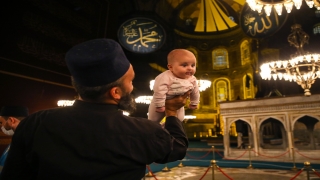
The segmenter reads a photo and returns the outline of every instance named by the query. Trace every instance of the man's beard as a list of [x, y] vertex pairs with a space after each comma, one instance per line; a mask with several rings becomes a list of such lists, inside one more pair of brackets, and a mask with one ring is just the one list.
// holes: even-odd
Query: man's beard
[[128, 93], [127, 92], [124, 96], [123, 95], [119, 101], [118, 106], [119, 109], [126, 111], [130, 113], [133, 113], [136, 109], [136, 103], [132, 94]]

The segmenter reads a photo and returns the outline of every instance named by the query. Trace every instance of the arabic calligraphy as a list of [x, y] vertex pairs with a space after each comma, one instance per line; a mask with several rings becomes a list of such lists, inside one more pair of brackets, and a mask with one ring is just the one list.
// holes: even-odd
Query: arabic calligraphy
[[141, 53], [152, 52], [160, 48], [164, 42], [164, 30], [159, 25], [159, 24], [154, 21], [150, 19], [146, 19], [141, 18], [137, 19], [132, 19], [127, 21], [120, 27], [122, 32], [120, 36], [119, 35], [119, 39], [122, 39], [122, 42], [127, 49], [132, 51]]
[[264, 12], [260, 13], [256, 12], [258, 11], [253, 11], [248, 7], [243, 9], [243, 13], [241, 14], [245, 14], [240, 18], [242, 18], [242, 22], [241, 24], [242, 28], [246, 34], [252, 37], [259, 38], [268, 36], [274, 33], [279, 30], [286, 20], [287, 18], [287, 14], [283, 14], [282, 16], [278, 16], [276, 12], [271, 13], [271, 16], [267, 16]]
[[[256, 33], [263, 33], [270, 29], [272, 26], [273, 25], [271, 20], [269, 16], [261, 16], [260, 19], [252, 16], [251, 12], [250, 14], [245, 15], [245, 20], [244, 25], [248, 27], [247, 33], [249, 33], [253, 36], [256, 36]], [[267, 24], [266, 22], [267, 20]], [[262, 27], [261, 25], [262, 23]]]

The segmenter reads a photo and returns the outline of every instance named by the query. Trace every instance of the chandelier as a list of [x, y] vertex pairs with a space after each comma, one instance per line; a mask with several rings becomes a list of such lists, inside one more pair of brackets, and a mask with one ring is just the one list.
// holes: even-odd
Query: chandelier
[[57, 104], [59, 107], [72, 106], [74, 102], [74, 100], [59, 100], [57, 103]]
[[[211, 86], [211, 81], [209, 80], [202, 79], [198, 80], [199, 91], [201, 92], [204, 91]], [[154, 84], [154, 80], [151, 80], [149, 84], [150, 91], [151, 90], [153, 90]]]
[[135, 99], [136, 104], [137, 103], [146, 104], [150, 104], [152, 99], [153, 99], [153, 96], [140, 96], [136, 98]]
[[[261, 12], [263, 8], [268, 17], [270, 14], [273, 7], [279, 16], [283, 13], [281, 12], [284, 6], [286, 10], [288, 14], [289, 13], [292, 11], [293, 5], [299, 10], [302, 4], [302, 1], [304, 0], [282, 0], [274, 2], [275, 1], [271, 0], [271, 2], [268, 2], [260, 0], [246, 0], [246, 1], [251, 9], [260, 13], [262, 13]], [[306, 4], [311, 8], [315, 7], [318, 10], [320, 10], [320, 0], [305, 0]]]
[[198, 79], [199, 90], [200, 92], [204, 91], [211, 86], [211, 81], [207, 80], [200, 79], [199, 81]]
[[291, 60], [280, 60], [266, 63], [262, 64], [260, 68], [261, 70], [260, 74], [262, 79], [269, 80], [272, 78], [275, 80], [279, 79], [279, 80], [283, 79], [287, 81], [294, 81], [304, 89], [304, 96], [311, 96], [310, 90], [311, 86], [317, 78], [320, 78], [320, 64], [319, 60], [320, 54], [314, 53], [309, 53], [304, 51], [303, 48], [304, 44], [308, 43], [309, 39], [309, 35], [304, 32], [299, 24], [294, 24], [291, 28], [292, 33], [288, 37], [288, 42], [297, 48], [297, 53], [291, 56]]
[[155, 80], [151, 80], [149, 83], [149, 87], [152, 92], [153, 89]]
[[196, 119], [196, 116], [192, 115], [185, 115], [184, 118], [185, 120]]

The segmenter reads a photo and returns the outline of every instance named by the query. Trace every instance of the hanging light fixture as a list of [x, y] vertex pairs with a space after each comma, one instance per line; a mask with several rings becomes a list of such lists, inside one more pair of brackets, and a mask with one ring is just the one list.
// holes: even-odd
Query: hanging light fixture
[[200, 92], [204, 91], [211, 86], [211, 81], [209, 79], [208, 74], [203, 74], [199, 80], [198, 81], [199, 90]]
[[309, 35], [304, 32], [299, 24], [296, 24], [291, 27], [292, 33], [288, 37], [288, 42], [297, 48], [297, 53], [291, 56], [291, 60], [280, 60], [266, 63], [262, 64], [260, 68], [261, 70], [260, 74], [262, 79], [269, 80], [272, 78], [275, 80], [279, 79], [279, 80], [283, 79], [287, 81], [294, 81], [304, 89], [305, 96], [311, 96], [310, 90], [311, 86], [315, 81], [316, 79], [320, 77], [320, 61], [319, 63], [320, 54], [316, 53], [312, 53], [306, 52], [303, 49], [304, 44], [307, 44], [309, 39]]
[[75, 100], [59, 100], [57, 103], [57, 104], [59, 107], [72, 106]]
[[[255, 0], [246, 0], [246, 1], [251, 9], [254, 11], [259, 11], [257, 12], [261, 13], [261, 10], [264, 9], [267, 16], [271, 16], [270, 15], [273, 7], [279, 16], [282, 14], [282, 10], [284, 6], [288, 14], [289, 13], [292, 11], [293, 6], [294, 6], [299, 10], [302, 4], [302, 1], [304, 0], [284, 0], [275, 2], [271, 1]], [[318, 10], [320, 10], [320, 1], [318, 0], [305, 0], [306, 4], [311, 8], [315, 7]]]
[[150, 104], [152, 99], [153, 99], [153, 96], [140, 96], [136, 98], [135, 99], [136, 104], [137, 103], [146, 104]]
[[211, 81], [203, 79], [199, 79], [201, 80], [198, 80], [199, 90], [200, 92], [204, 91], [211, 86]]
[[185, 115], [184, 118], [185, 120], [196, 119], [196, 116], [192, 115]]
[[154, 86], [155, 80], [151, 80], [149, 83], [149, 87], [152, 92]]

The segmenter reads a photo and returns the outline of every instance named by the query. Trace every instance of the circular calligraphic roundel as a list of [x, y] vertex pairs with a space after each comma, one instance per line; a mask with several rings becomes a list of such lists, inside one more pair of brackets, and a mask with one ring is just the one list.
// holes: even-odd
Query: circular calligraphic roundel
[[286, 8], [283, 8], [281, 17], [278, 15], [273, 8], [271, 13], [270, 16], [267, 16], [263, 9], [261, 13], [259, 13], [256, 11], [251, 10], [247, 3], [246, 3], [242, 10], [241, 14], [240, 25], [244, 33], [250, 37], [255, 38], [264, 38], [272, 35], [278, 31], [284, 24], [287, 20], [288, 14], [285, 9]]
[[132, 52], [139, 53], [149, 53], [154, 52], [162, 47], [165, 42], [166, 36], [164, 28], [157, 22], [149, 18], [141, 17], [136, 17], [128, 20], [121, 24], [118, 31], [118, 38], [121, 45], [126, 49]]

